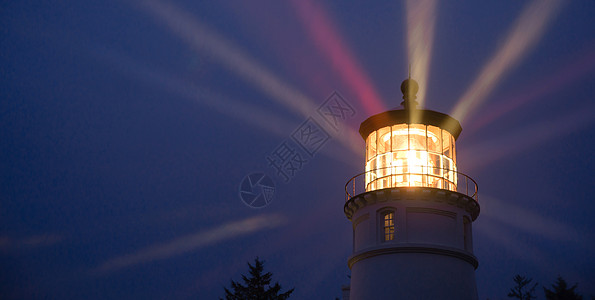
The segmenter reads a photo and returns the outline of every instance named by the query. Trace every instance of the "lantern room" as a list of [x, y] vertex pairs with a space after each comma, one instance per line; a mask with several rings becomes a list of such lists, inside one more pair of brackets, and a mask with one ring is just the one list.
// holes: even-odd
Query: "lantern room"
[[372, 116], [362, 123], [359, 131], [366, 144], [365, 159], [365, 174], [364, 179], [365, 191], [371, 191], [379, 189], [401, 187], [429, 187], [457, 191], [456, 141], [462, 129], [458, 121], [447, 115], [429, 110], [420, 110], [416, 108], [417, 103], [415, 99], [418, 88], [417, 83], [411, 79], [406, 79], [400, 87], [404, 95], [402, 104], [405, 109], [388, 111]]

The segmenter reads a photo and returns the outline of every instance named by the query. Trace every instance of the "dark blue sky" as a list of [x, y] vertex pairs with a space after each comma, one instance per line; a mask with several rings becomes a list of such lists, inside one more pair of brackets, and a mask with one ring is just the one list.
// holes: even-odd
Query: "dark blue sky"
[[[333, 299], [340, 296], [340, 285], [348, 283], [347, 257], [351, 254], [351, 225], [343, 214], [345, 181], [363, 170], [363, 141], [353, 134], [368, 116], [399, 105], [402, 96], [398, 86], [408, 73], [406, 6], [398, 1], [237, 1], [138, 1], [11, 1], [0, 4], [0, 265], [0, 299], [212, 299], [223, 296], [223, 287], [247, 271], [246, 262], [259, 256], [284, 288], [295, 287], [294, 299]], [[434, 34], [422, 44], [432, 42], [424, 107], [450, 114], [474, 85], [493, 75], [492, 83], [462, 120], [463, 131], [457, 143], [459, 169], [479, 183], [481, 214], [474, 224], [474, 251], [480, 263], [476, 273], [480, 299], [504, 299], [516, 273], [526, 275], [547, 286], [560, 274], [585, 295], [595, 295], [594, 214], [595, 84], [595, 2], [587, 1], [546, 2], [532, 11], [534, 2], [490, 1], [460, 3], [441, 1], [435, 8]], [[345, 126], [329, 133], [329, 138], [286, 183], [266, 160], [309, 117], [317, 118], [316, 109], [336, 91], [354, 108], [355, 116], [345, 116]], [[250, 208], [241, 201], [238, 191], [243, 177], [254, 172], [265, 172], [276, 182], [274, 200], [265, 208]], [[495, 59], [506, 45], [521, 52], [512, 59]], [[514, 42], [510, 43], [517, 21], [523, 24]], [[527, 9], [528, 23], [518, 21]]]

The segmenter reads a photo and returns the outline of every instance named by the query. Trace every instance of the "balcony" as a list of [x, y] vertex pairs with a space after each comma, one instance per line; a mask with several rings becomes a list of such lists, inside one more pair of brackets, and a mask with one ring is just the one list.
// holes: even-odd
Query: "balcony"
[[435, 167], [413, 167], [405, 168], [392, 166], [367, 171], [354, 176], [346, 183], [345, 188], [346, 202], [356, 196], [367, 192], [384, 189], [422, 187], [440, 189], [459, 193], [478, 201], [478, 187], [476, 182], [470, 177], [460, 172], [453, 170]]

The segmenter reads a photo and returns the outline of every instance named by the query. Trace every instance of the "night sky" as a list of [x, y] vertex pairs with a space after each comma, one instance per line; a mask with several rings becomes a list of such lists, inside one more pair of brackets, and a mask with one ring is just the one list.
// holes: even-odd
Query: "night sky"
[[[347, 261], [352, 249], [352, 227], [343, 212], [345, 182], [364, 169], [364, 143], [357, 133], [361, 121], [374, 114], [401, 106], [400, 85], [412, 68], [412, 77], [420, 82], [422, 107], [450, 114], [460, 120], [463, 130], [457, 142], [458, 169], [478, 181], [481, 213], [473, 225], [474, 252], [480, 263], [475, 275], [480, 299], [505, 299], [515, 274], [525, 275], [548, 287], [560, 274], [584, 296], [595, 295], [595, 194], [595, 101], [595, 1], [419, 1], [416, 8], [399, 1], [159, 1], [24, 1], [0, 3], [0, 299], [215, 299], [223, 296], [223, 288], [248, 270], [246, 263], [260, 257], [284, 288], [296, 287], [292, 299], [333, 299], [340, 296], [340, 286], [349, 283]], [[253, 173], [266, 173], [275, 189], [272, 201], [263, 207], [250, 207], [241, 200], [241, 180]], [[284, 144], [305, 161], [285, 177], [268, 162]], [[309, 148], [296, 144], [296, 131], [313, 121], [326, 131], [321, 142]], [[319, 113], [331, 100], [341, 99], [352, 108], [333, 128]], [[408, 55], [409, 43], [420, 46], [413, 56]]]

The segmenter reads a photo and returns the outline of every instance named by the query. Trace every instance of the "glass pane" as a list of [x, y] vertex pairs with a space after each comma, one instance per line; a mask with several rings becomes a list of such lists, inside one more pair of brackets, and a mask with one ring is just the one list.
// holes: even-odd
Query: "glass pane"
[[377, 157], [377, 162], [378, 162], [377, 166], [379, 177], [384, 177], [382, 176], [390, 175], [391, 170], [390, 166], [392, 159], [392, 153], [388, 153], [382, 154]]
[[442, 183], [443, 179], [441, 177], [429, 176], [428, 177], [428, 185], [429, 187], [438, 188], [442, 188]]
[[449, 178], [447, 174], [451, 169], [452, 168], [451, 164], [451, 160], [447, 158], [445, 158], [442, 160], [443, 164], [442, 166], [444, 174], [446, 175], [445, 178]]
[[453, 159], [455, 166], [456, 164], [456, 148], [455, 144], [456, 146], [455, 140], [453, 136], [451, 136], [452, 155], [452, 159]]
[[394, 224], [394, 214], [392, 213], [388, 213], [384, 214], [384, 224], [383, 228], [384, 232], [384, 239], [385, 241], [389, 241], [394, 239], [394, 233], [395, 229]]
[[366, 191], [370, 191], [378, 189], [376, 187], [376, 183], [377, 182], [373, 181], [369, 183], [366, 188]]
[[456, 190], [457, 176], [456, 169], [456, 165], [455, 165], [453, 160], [446, 158], [445, 159], [445, 160], [449, 160], [450, 166], [449, 175], [448, 173], [448, 178], [451, 183], [451, 190]]
[[385, 153], [391, 151], [391, 127], [384, 127], [380, 129], [379, 129], [377, 135], [378, 133], [377, 146], [377, 152], [378, 154]]
[[436, 154], [432, 153], [429, 153], [428, 156], [429, 169], [428, 173], [434, 175], [438, 176], [442, 176], [442, 170], [441, 155]]
[[365, 171], [366, 169], [366, 177], [365, 175], [366, 184], [372, 182], [376, 177], [375, 171], [373, 171], [375, 168], [376, 162], [376, 158], [374, 158], [368, 162], [367, 161]]
[[427, 125], [427, 138], [428, 151], [440, 153], [442, 153], [442, 147], [441, 143], [442, 136], [441, 129], [435, 126], [433, 126], [429, 125], [428, 127]]
[[376, 158], [374, 158], [372, 159], [366, 163], [366, 172], [370, 173], [372, 172], [368, 172], [374, 170], [376, 167]]
[[410, 186], [422, 186], [426, 180], [426, 176], [424, 175], [427, 171], [427, 152], [423, 151], [416, 151], [412, 150], [407, 152], [408, 158], [409, 174]]
[[407, 152], [407, 157], [409, 169], [410, 172], [418, 174], [421, 173], [426, 173], [426, 170], [428, 162], [427, 152], [423, 151], [416, 151], [412, 150]]
[[373, 131], [368, 137], [366, 143], [367, 150], [366, 153], [366, 161], [368, 161], [373, 158], [376, 154], [376, 131]]
[[426, 150], [426, 127], [425, 125], [417, 124], [411, 124], [409, 127], [409, 149], [420, 150]]
[[445, 130], [442, 130], [443, 151], [443, 154], [448, 157], [451, 158], [453, 158], [452, 157], [451, 136], [449, 132]]
[[398, 150], [407, 150], [408, 148], [408, 142], [407, 138], [408, 134], [408, 129], [407, 124], [398, 124], [400, 125], [396, 125], [392, 126], [392, 149], [393, 151]]
[[384, 217], [385, 223], [388, 226], [391, 222], [392, 224], [391, 220], [392, 222], [392, 213], [386, 213]]
[[393, 155], [392, 170], [393, 174], [402, 174], [407, 173], [408, 169], [407, 151], [400, 151], [393, 153]]
[[454, 190], [453, 187], [452, 183], [448, 181], [444, 181], [444, 189], [450, 190]]
[[389, 188], [390, 186], [390, 177], [383, 177], [385, 178], [378, 179], [377, 182], [377, 187], [378, 189]]

